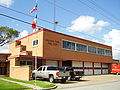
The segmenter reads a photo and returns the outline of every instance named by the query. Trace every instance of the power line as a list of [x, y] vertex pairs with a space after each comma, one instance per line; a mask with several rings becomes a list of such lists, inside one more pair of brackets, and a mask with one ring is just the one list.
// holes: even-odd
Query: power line
[[[55, 3], [56, 7], [63, 9], [63, 10], [68, 12], [72, 14], [77, 16], [78, 18], [80, 15], [68, 9], [66, 9], [56, 4]], [[47, 0], [44, 0], [47, 2], [51, 4], [55, 4], [54, 3]]]
[[[28, 22], [20, 19], [15, 18], [11, 16], [10, 16], [0, 13], [1, 16], [7, 17], [15, 20], [20, 22], [24, 22], [23, 23], [31, 25], [32, 24]], [[37, 27], [42, 28], [44, 27], [37, 25]]]
[[[75, 13], [72, 11], [64, 8], [56, 4], [56, 7], [61, 8], [59, 9], [65, 10], [65, 11], [70, 13], [78, 17], [81, 15], [79, 14]], [[47, 0], [45, 1], [49, 3], [51, 4], [55, 4], [54, 3]], [[100, 14], [105, 17], [108, 18], [108, 17], [103, 14], [99, 13]], [[89, 8], [93, 9], [95, 9], [91, 7], [86, 4]], [[111, 29], [109, 28], [108, 28], [106, 29]], [[96, 9], [95, 10], [98, 12]], [[106, 28], [105, 26], [104, 28]], [[109, 19], [110, 19], [110, 18], [109, 17]], [[113, 20], [113, 22], [114, 22], [114, 21]], [[117, 22], [117, 24], [118, 24], [118, 23]], [[110, 26], [109, 25], [109, 27], [110, 27]], [[112, 27], [111, 26], [111, 28], [112, 28]]]
[[[0, 7], [2, 7], [15, 12], [18, 13], [31, 17], [35, 17], [29, 14], [24, 13], [20, 11], [9, 8], [4, 6], [0, 5]], [[55, 24], [49, 21], [38, 18], [40, 20], [51, 24]]]
[[[0, 6], [7, 9], [21, 14], [26, 15], [30, 17], [35, 17], [28, 14], [15, 10], [1, 5]], [[106, 41], [104, 40], [99, 38], [85, 33], [79, 32], [78, 33], [89, 36], [90, 37], [103, 41]], [[38, 18], [38, 19], [51, 24], [55, 24], [49, 21]], [[65, 28], [66, 30], [67, 27], [60, 25], [56, 25], [62, 28]], [[29, 24], [31, 24], [30, 22]]]
[[[105, 13], [113, 18], [117, 21], [119, 22], [120, 21], [120, 19], [114, 16], [113, 14], [106, 10], [94, 1], [92, 0], [88, 0], [88, 2], [89, 2], [95, 6], [99, 9], [103, 11]], [[119, 21], [118, 21], [118, 20], [119, 20]]]
[[[0, 13], [0, 15], [14, 20], [27, 24], [31, 25], [32, 24], [23, 20], [12, 17], [4, 14]], [[79, 32], [79, 33], [92, 37], [97, 39], [100, 40], [100, 38], [97, 38], [91, 35]], [[37, 24], [37, 27], [44, 28], [42, 26], [38, 26]], [[112, 49], [115, 50], [120, 51], [119, 49]], [[64, 28], [66, 27], [61, 27]], [[103, 40], [102, 38], [101, 40]], [[71, 28], [71, 30], [72, 30], [72, 29]]]
[[92, 7], [91, 7], [84, 2], [79, 0], [77, 1], [83, 4], [93, 10], [94, 10], [99, 14], [104, 16], [104, 17], [109, 19], [115, 23], [119, 25], [120, 25], [120, 23], [116, 22], [110, 18], [103, 14], [98, 11], [100, 10], [97, 10]]

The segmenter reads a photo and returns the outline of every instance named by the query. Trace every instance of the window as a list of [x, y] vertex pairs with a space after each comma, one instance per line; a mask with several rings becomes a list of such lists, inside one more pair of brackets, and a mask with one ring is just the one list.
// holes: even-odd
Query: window
[[48, 67], [47, 70], [58, 70], [58, 67]]
[[42, 67], [38, 68], [38, 71], [41, 71], [42, 69]]
[[97, 54], [101, 55], [105, 55], [104, 49], [97, 48]]
[[33, 40], [32, 44], [33, 48], [34, 46], [38, 46], [39, 42], [37, 38], [36, 40]]
[[21, 60], [20, 63], [20, 65], [32, 65], [32, 61], [25, 61]]
[[82, 52], [87, 52], [87, 46], [85, 45], [80, 44], [76, 44], [76, 50]]
[[96, 47], [88, 46], [88, 52], [91, 53], [96, 54]]
[[62, 48], [69, 50], [73, 50], [76, 51], [89, 53], [102, 55], [111, 56], [112, 56], [112, 50], [106, 50], [101, 48], [93, 47], [95, 46], [90, 46], [86, 45], [73, 42], [65, 40], [62, 40]]
[[62, 47], [66, 49], [75, 50], [75, 43], [70, 42], [68, 41], [64, 41], [63, 39], [63, 46]]
[[105, 50], [105, 55], [108, 56], [112, 56], [112, 51], [110, 50]]

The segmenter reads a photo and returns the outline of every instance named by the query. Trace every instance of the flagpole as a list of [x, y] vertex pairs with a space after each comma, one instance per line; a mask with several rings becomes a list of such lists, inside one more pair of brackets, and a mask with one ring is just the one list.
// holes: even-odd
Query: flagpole
[[56, 0], [54, 0], [54, 28], [53, 28], [55, 32], [56, 30], [56, 22], [55, 24], [56, 20]]
[[[37, 17], [38, 13], [38, 0], [36, 0], [37, 9], [35, 17], [36, 19], [36, 28], [37, 26], [37, 19], [38, 15]], [[37, 48], [36, 46], [36, 50], [35, 61], [35, 70], [37, 70]], [[38, 86], [36, 84], [36, 82], [37, 78], [35, 74], [35, 86]], [[37, 37], [37, 32], [36, 34], [36, 39]], [[37, 29], [34, 31], [37, 31], [38, 27]], [[37, 88], [37, 87], [36, 87], [36, 88]]]

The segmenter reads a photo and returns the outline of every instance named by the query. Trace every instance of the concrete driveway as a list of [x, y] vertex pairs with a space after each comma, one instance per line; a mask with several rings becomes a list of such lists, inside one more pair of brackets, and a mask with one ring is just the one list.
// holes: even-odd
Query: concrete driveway
[[107, 75], [100, 75], [88, 76], [84, 76], [83, 79], [82, 77], [80, 81], [68, 81], [65, 83], [59, 83], [59, 82], [55, 84], [59, 87], [56, 89], [69, 88], [73, 87], [72, 88], [74, 87], [78, 87], [88, 85], [97, 84], [109, 82], [120, 81], [120, 75], [115, 75], [109, 74]]

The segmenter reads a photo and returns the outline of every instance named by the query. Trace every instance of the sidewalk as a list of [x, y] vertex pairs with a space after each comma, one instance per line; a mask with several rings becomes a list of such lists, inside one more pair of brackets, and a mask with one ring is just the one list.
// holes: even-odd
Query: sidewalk
[[37, 86], [33, 86], [33, 85], [20, 82], [13, 81], [1, 78], [0, 79], [1, 80], [2, 80], [14, 83], [18, 84], [32, 88], [34, 90], [42, 90], [45, 89]]

